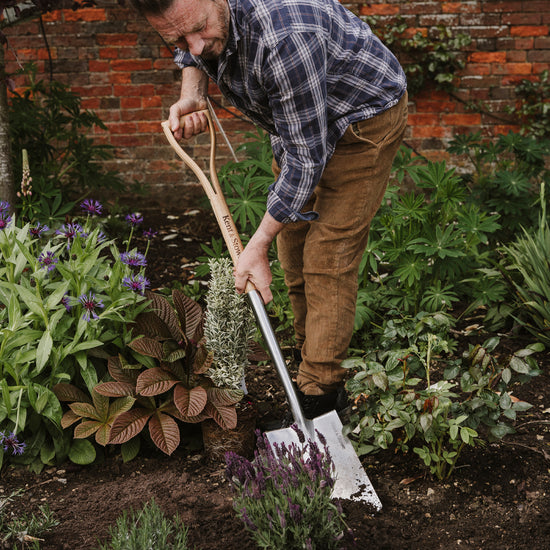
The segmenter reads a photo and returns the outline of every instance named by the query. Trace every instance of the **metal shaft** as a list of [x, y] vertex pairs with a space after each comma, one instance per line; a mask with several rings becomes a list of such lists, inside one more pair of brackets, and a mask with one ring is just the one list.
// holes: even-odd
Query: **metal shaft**
[[252, 306], [261, 331], [276, 369], [281, 380], [295, 421], [303, 431], [306, 426], [306, 422], [299, 401], [297, 394], [289, 374], [281, 351], [268, 317], [262, 298], [258, 291], [254, 289], [247, 294]]

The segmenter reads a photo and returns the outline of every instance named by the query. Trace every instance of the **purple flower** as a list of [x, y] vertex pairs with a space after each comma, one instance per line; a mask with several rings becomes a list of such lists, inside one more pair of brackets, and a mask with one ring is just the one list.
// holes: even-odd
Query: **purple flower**
[[11, 451], [12, 455], [19, 455], [23, 454], [26, 444], [23, 442], [19, 442], [14, 432], [12, 432], [8, 435], [0, 431], [0, 444], [2, 444], [5, 452]]
[[147, 278], [140, 274], [136, 275], [132, 275], [129, 277], [124, 277], [122, 281], [123, 286], [141, 294], [144, 295], [145, 289], [150, 286], [150, 282]]
[[144, 255], [138, 252], [124, 252], [120, 254], [120, 259], [123, 263], [132, 267], [144, 267], [147, 263]]
[[40, 254], [38, 261], [41, 267], [42, 268], [47, 269], [48, 273], [55, 269], [55, 264], [59, 262], [52, 251], [48, 251]]
[[0, 213], [3, 213], [9, 211], [10, 207], [10, 203], [6, 201], [0, 201]]
[[63, 304], [67, 312], [69, 312], [70, 311], [72, 307], [70, 302], [70, 298], [67, 293], [63, 296], [63, 298], [61, 298], [60, 303]]
[[95, 295], [90, 291], [87, 296], [85, 293], [78, 298], [85, 310], [82, 318], [88, 322], [92, 319], [98, 319], [98, 315], [95, 310], [97, 308], [103, 308], [104, 306], [101, 300], [97, 299]]
[[139, 225], [143, 222], [143, 218], [141, 214], [137, 213], [134, 213], [127, 215], [125, 219], [132, 227], [135, 227]]
[[77, 223], [69, 223], [64, 225], [60, 229], [56, 230], [56, 234], [63, 236], [69, 241], [73, 239], [78, 235], [83, 235], [83, 228]]
[[154, 231], [150, 228], [148, 230], [144, 230], [143, 233], [143, 237], [147, 239], [147, 240], [151, 240], [157, 236], [158, 232]]
[[49, 230], [49, 227], [46, 225], [41, 225], [38, 221], [37, 224], [29, 229], [30, 234], [35, 237], [39, 237], [45, 232]]
[[0, 230], [2, 230], [6, 228], [11, 221], [12, 217], [8, 215], [8, 213], [4, 211], [0, 211]]
[[103, 207], [99, 201], [90, 199], [87, 199], [82, 202], [80, 206], [83, 211], [89, 215], [95, 216], [96, 215], [101, 215]]

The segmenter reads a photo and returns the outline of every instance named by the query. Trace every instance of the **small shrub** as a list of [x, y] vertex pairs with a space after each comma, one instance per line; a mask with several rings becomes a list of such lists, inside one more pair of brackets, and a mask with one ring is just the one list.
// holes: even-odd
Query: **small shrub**
[[234, 453], [226, 453], [227, 477], [232, 485], [234, 497], [234, 509], [258, 547], [274, 550], [309, 549], [325, 550], [337, 548], [346, 528], [341, 511], [330, 499], [334, 482], [334, 467], [327, 445], [322, 449], [314, 442], [305, 440], [304, 434], [294, 425], [303, 447], [299, 448], [296, 444], [271, 446], [266, 436], [258, 433], [258, 446], [253, 463]]
[[188, 529], [177, 515], [171, 520], [167, 519], [153, 498], [139, 512], [133, 511], [129, 514], [125, 512], [117, 519], [115, 527], [109, 528], [110, 541], [100, 545], [98, 550], [144, 550], [148, 549], [161, 550], [185, 550], [189, 548], [187, 539], [188, 535]]

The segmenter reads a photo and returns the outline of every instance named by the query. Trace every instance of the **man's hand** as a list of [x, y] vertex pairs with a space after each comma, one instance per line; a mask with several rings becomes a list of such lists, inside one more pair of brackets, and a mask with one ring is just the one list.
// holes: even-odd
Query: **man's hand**
[[[179, 140], [183, 138], [188, 139], [207, 130], [208, 126], [208, 120], [205, 114], [198, 112], [207, 109], [207, 94], [208, 78], [205, 73], [194, 67], [185, 67], [182, 72], [182, 82], [180, 99], [170, 107], [169, 121], [170, 127], [176, 139]], [[187, 114], [183, 128], [180, 123], [180, 118]]]
[[285, 225], [278, 222], [268, 213], [266, 213], [260, 225], [239, 257], [239, 258], [234, 270], [235, 280], [235, 285], [237, 292], [242, 293], [246, 291], [247, 282], [251, 282], [261, 295], [265, 305], [274, 298], [269, 287], [272, 281], [272, 276], [269, 264], [268, 255], [269, 248], [273, 240], [277, 234]]

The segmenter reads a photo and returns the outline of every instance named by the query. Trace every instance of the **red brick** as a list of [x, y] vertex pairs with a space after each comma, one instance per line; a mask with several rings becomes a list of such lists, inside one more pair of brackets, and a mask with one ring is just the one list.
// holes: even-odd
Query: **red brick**
[[151, 97], [146, 97], [142, 99], [143, 108], [144, 107], [158, 107], [162, 106], [162, 98], [159, 96], [153, 96]]
[[550, 49], [550, 36], [545, 36], [543, 37], [538, 37], [534, 39], [534, 48], [537, 49]]
[[543, 14], [548, 13], [548, 0], [531, 0], [523, 2], [522, 11], [527, 12], [532, 12], [530, 11], [537, 12]]
[[61, 21], [62, 17], [62, 10], [56, 10], [51, 12], [45, 13], [42, 16], [43, 21], [46, 23]]
[[527, 52], [524, 50], [511, 50], [506, 52], [506, 60], [509, 62], [518, 63], [522, 63], [527, 61]]
[[146, 109], [143, 108], [139, 109], [122, 110], [122, 120], [127, 121], [145, 121], [156, 120], [159, 116], [160, 108], [150, 108]]
[[511, 36], [526, 37], [544, 36], [548, 36], [549, 32], [549, 26], [517, 26], [510, 29]]
[[417, 96], [414, 100], [416, 107], [416, 113], [433, 113], [450, 112], [454, 112], [456, 108], [456, 102], [450, 101], [433, 101], [429, 99], [423, 99]]
[[117, 134], [135, 134], [137, 127], [135, 123], [129, 122], [120, 122], [112, 123], [106, 122], [106, 126], [107, 126], [110, 133]]
[[97, 110], [100, 106], [100, 101], [102, 101], [98, 98], [83, 98], [81, 101], [81, 105], [83, 109], [92, 110]]
[[105, 59], [117, 59], [119, 55], [119, 49], [115, 47], [104, 47], [99, 49], [99, 57]]
[[515, 76], [507, 75], [502, 77], [501, 81], [501, 85], [504, 86], [514, 86], [518, 85], [521, 81], [525, 79], [525, 76], [521, 76], [513, 75]]
[[506, 60], [506, 52], [472, 52], [469, 56], [468, 61], [474, 63], [504, 63]]
[[501, 19], [503, 24], [511, 25], [515, 26], [516, 25], [524, 26], [529, 25], [540, 25], [542, 22], [542, 17], [541, 13], [531, 13], [527, 14], [522, 12], [518, 13], [503, 14]]
[[134, 133], [128, 135], [112, 135], [110, 139], [111, 144], [116, 147], [138, 147], [144, 145], [150, 145], [152, 140], [150, 136], [138, 135]]
[[96, 60], [91, 59], [88, 64], [90, 72], [108, 72], [110, 68], [110, 62], [106, 61]]
[[534, 45], [534, 38], [530, 37], [526, 38], [518, 38], [514, 40], [514, 49], [519, 50], [528, 50], [533, 49]]
[[124, 109], [136, 109], [141, 108], [142, 101], [141, 98], [137, 97], [121, 97], [121, 108]]
[[474, 113], [470, 114], [443, 114], [442, 117], [443, 124], [446, 126], [473, 125], [479, 125], [481, 122], [481, 115], [478, 113]]
[[109, 84], [109, 86], [82, 86], [72, 87], [72, 91], [78, 94], [83, 97], [97, 97], [110, 96], [112, 92], [112, 88]]
[[145, 134], [153, 134], [162, 132], [162, 128], [161, 123], [163, 120], [163, 118], [159, 116], [156, 122], [138, 122], [137, 124], [138, 132]]
[[110, 82], [114, 84], [130, 84], [132, 80], [132, 76], [131, 73], [127, 72], [125, 73], [119, 72], [117, 73], [109, 73], [109, 82]]
[[424, 138], [429, 137], [446, 137], [448, 134], [448, 130], [440, 125], [436, 125], [434, 126], [412, 126], [412, 137], [422, 137]]
[[84, 21], [89, 22], [100, 21], [104, 21], [107, 19], [105, 9], [101, 8], [81, 8], [74, 11], [72, 10], [63, 10], [63, 16], [65, 21]]
[[533, 66], [533, 73], [538, 74], [545, 70], [550, 70], [550, 63], [534, 63]]
[[476, 1], [472, 2], [444, 2], [442, 5], [442, 9], [443, 13], [480, 13], [481, 9], [479, 2]]
[[152, 85], [144, 84], [140, 85], [114, 86], [114, 95], [119, 97], [138, 96], [145, 97], [155, 95], [155, 87]]
[[394, 15], [398, 14], [400, 10], [399, 5], [385, 4], [367, 4], [359, 7], [359, 15], [365, 16], [370, 15]]
[[487, 75], [491, 74], [491, 64], [487, 63], [484, 64], [480, 63], [468, 63], [460, 72], [461, 76], [470, 75]]
[[409, 124], [415, 126], [431, 126], [440, 124], [440, 116], [437, 114], [409, 114], [408, 119]]
[[125, 46], [135, 46], [137, 42], [137, 34], [113, 33], [115, 34], [96, 34], [96, 40], [99, 45], [105, 45], [110, 46], [114, 45]]
[[483, 8], [485, 12], [517, 12], [521, 13], [524, 8], [524, 4], [529, 2], [515, 1], [504, 1], [492, 0], [484, 3]]
[[502, 74], [521, 75], [532, 74], [532, 65], [529, 63], [505, 63], [501, 65], [497, 64], [493, 66], [493, 74]]
[[532, 62], [545, 63], [550, 63], [550, 50], [532, 50], [526, 53], [528, 61]]
[[114, 71], [137, 71], [150, 70], [152, 67], [152, 61], [148, 59], [139, 60], [135, 59], [130, 60], [121, 60], [113, 61], [111, 65]]

